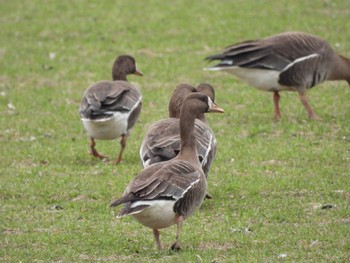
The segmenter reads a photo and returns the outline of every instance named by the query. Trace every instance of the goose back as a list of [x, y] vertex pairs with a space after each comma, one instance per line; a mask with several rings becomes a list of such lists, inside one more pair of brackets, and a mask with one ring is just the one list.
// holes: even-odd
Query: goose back
[[[192, 92], [201, 92], [210, 97], [214, 102], [215, 96], [215, 92], [213, 87], [207, 83], [202, 83], [196, 88], [195, 88], [187, 84], [181, 84], [176, 87], [169, 102], [169, 115], [174, 118], [163, 119], [152, 124], [145, 135], [140, 148], [140, 157], [143, 167], [146, 167], [154, 163], [166, 161], [175, 157], [180, 152], [180, 131], [178, 118], [180, 114], [180, 110], [186, 95]], [[199, 114], [195, 122], [194, 131], [197, 143], [197, 148], [198, 158], [202, 166], [204, 173], [208, 176], [210, 168], [215, 157], [217, 146], [217, 142], [214, 133], [207, 123], [206, 119], [204, 114]]]
[[[219, 64], [206, 69], [225, 70], [247, 81], [254, 86], [259, 87], [259, 81], [252, 81], [253, 74], [257, 74], [258, 70], [276, 71], [276, 74], [269, 76], [276, 78], [275, 84], [268, 83], [269, 87], [263, 87], [267, 90], [278, 90], [277, 86], [292, 87], [288, 90], [298, 90], [299, 87], [304, 90], [312, 87], [326, 80], [345, 79], [350, 78], [350, 66], [346, 66], [347, 70], [341, 69], [336, 65], [346, 65], [347, 58], [342, 58], [336, 54], [328, 42], [316, 36], [302, 32], [286, 32], [262, 39], [246, 41], [226, 47], [223, 52], [219, 54], [206, 57], [209, 61], [216, 60], [220, 60]], [[251, 74], [242, 74], [239, 68], [256, 70]], [[265, 75], [271, 73], [261, 73]]]
[[[150, 127], [145, 135], [140, 148], [140, 157], [144, 168], [152, 164], [169, 160], [177, 156], [180, 150], [180, 135], [179, 120], [175, 118], [171, 118], [167, 119], [163, 119], [155, 123]], [[207, 124], [197, 119], [194, 128], [198, 158], [202, 166], [204, 173], [208, 176], [209, 172], [217, 150], [217, 142], [213, 131]]]

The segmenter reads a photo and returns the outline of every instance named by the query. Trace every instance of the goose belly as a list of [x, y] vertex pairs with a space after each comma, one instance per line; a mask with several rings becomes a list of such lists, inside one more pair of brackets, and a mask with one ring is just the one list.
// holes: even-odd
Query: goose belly
[[251, 85], [261, 90], [268, 91], [276, 91], [291, 90], [290, 87], [283, 86], [278, 83], [279, 77], [280, 72], [275, 70], [269, 70], [245, 68], [236, 66], [237, 67], [226, 68], [223, 70], [247, 82]]
[[173, 207], [176, 201], [170, 200], [155, 200], [151, 201], [138, 201], [133, 203], [132, 207], [140, 205], [150, 205], [141, 211], [141, 212], [133, 214], [133, 217], [139, 222], [145, 226], [149, 227], [153, 229], [159, 229], [166, 228], [176, 223], [177, 214], [173, 212]]
[[113, 114], [113, 116], [109, 118], [92, 120], [93, 119], [82, 119], [83, 124], [86, 130], [90, 137], [97, 139], [104, 140], [111, 140], [115, 139], [119, 137], [123, 134], [127, 134], [127, 122], [129, 114], [117, 112]]

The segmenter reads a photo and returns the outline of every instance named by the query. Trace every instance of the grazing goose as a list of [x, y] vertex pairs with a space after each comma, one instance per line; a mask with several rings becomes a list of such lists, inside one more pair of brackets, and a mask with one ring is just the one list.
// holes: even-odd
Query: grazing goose
[[[169, 102], [169, 118], [160, 120], [151, 125], [144, 137], [140, 149], [140, 159], [144, 168], [154, 163], [166, 161], [175, 157], [180, 152], [180, 135], [179, 120], [180, 110], [186, 95], [199, 91], [210, 97], [213, 102], [215, 99], [215, 95], [213, 87], [209, 84], [205, 83], [201, 83], [197, 88], [197, 89], [187, 84], [181, 84], [176, 87]], [[198, 157], [203, 169], [204, 173], [208, 176], [211, 165], [215, 157], [217, 146], [217, 142], [213, 131], [208, 125], [204, 114], [202, 113], [195, 122], [194, 132], [196, 137]]]
[[194, 128], [195, 118], [205, 112], [225, 112], [211, 101], [209, 97], [201, 93], [194, 93], [187, 96], [182, 107], [180, 115], [180, 125], [181, 147], [180, 152], [175, 158], [165, 162], [154, 164], [146, 168], [133, 179], [126, 188], [121, 198], [114, 201], [109, 205], [112, 207], [124, 204], [123, 208], [119, 213], [118, 218], [128, 215], [132, 215], [137, 221], [146, 226], [152, 228], [157, 247], [162, 248], [159, 235], [159, 229], [166, 228], [176, 223], [177, 227], [176, 241], [171, 247], [172, 250], [179, 249], [179, 237], [182, 224], [185, 219], [201, 206], [206, 192], [206, 179], [197, 156], [196, 143], [194, 132]]
[[101, 81], [90, 86], [85, 92], [81, 101], [80, 110], [81, 119], [86, 130], [90, 138], [90, 145], [91, 155], [101, 159], [106, 157], [96, 151], [95, 144], [95, 139], [106, 140], [112, 140], [120, 137], [121, 150], [115, 162], [117, 164], [121, 162], [123, 152], [125, 148], [127, 138], [141, 111], [141, 101], [142, 97], [140, 91], [128, 82], [126, 78], [127, 74], [143, 75], [137, 68], [134, 57], [124, 55], [118, 57], [115, 61], [112, 71], [112, 76], [114, 81]]
[[297, 91], [310, 119], [319, 119], [308, 102], [306, 96], [306, 90], [326, 80], [345, 80], [350, 84], [350, 60], [336, 53], [326, 41], [316, 36], [300, 32], [286, 32], [258, 40], [251, 40], [239, 43], [228, 47], [220, 54], [209, 56], [205, 58], [210, 61], [220, 60], [220, 63], [215, 66], [206, 68], [206, 70], [222, 70], [232, 74], [246, 81], [251, 85], [259, 89], [273, 92], [275, 119], [279, 120], [281, 116], [279, 105], [280, 96], [278, 91]]

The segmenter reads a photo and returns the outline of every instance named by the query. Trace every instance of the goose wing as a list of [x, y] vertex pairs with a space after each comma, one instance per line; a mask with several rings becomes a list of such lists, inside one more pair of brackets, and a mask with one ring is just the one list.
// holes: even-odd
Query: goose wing
[[[175, 118], [170, 118], [168, 119], [164, 119], [157, 122], [152, 125], [146, 134], [140, 148], [140, 157], [144, 168], [154, 163], [166, 161], [172, 159], [178, 155], [181, 146], [180, 137], [179, 120]], [[196, 139], [197, 152], [199, 160], [202, 165], [204, 173], [208, 175], [210, 167], [215, 156], [217, 147], [217, 144], [214, 133], [208, 125], [197, 119], [195, 123], [194, 131]]]
[[[174, 159], [168, 162], [155, 164], [150, 166], [141, 172], [127, 187], [122, 197], [114, 201], [109, 205], [112, 207], [125, 203], [124, 209], [120, 212], [119, 216], [121, 216], [129, 214], [130, 203], [145, 200], [149, 201], [166, 200], [173, 200], [180, 204], [176, 206], [178, 211], [186, 212], [187, 210], [192, 208], [190, 204], [185, 210], [182, 206], [183, 202], [188, 203], [188, 201], [185, 201], [186, 197], [192, 196], [191, 192], [194, 191], [201, 195], [199, 199], [203, 199], [205, 194], [205, 185], [203, 191], [195, 190], [203, 183], [202, 176], [203, 176], [202, 172], [197, 170], [187, 161], [179, 160]], [[201, 190], [204, 187], [200, 187]], [[134, 213], [135, 208], [133, 210]]]
[[140, 148], [140, 157], [144, 168], [152, 164], [169, 160], [174, 158], [179, 153], [180, 149], [180, 135], [179, 120], [175, 118], [169, 118], [158, 121], [151, 126], [148, 130], [144, 137], [143, 141]]
[[211, 68], [221, 68], [237, 66], [249, 68], [264, 69], [281, 71], [296, 60], [314, 54], [323, 54], [326, 49], [330, 48], [327, 42], [315, 36], [300, 32], [288, 32], [262, 39], [245, 41], [228, 47], [220, 54], [209, 56], [206, 59], [210, 61], [215, 60], [221, 60], [221, 63]]
[[80, 107], [80, 113], [82, 118], [97, 119], [110, 117], [113, 113], [118, 112], [128, 112], [132, 110], [135, 106], [141, 99], [141, 93], [133, 86], [129, 83], [125, 81], [102, 81], [93, 85], [85, 91]]
[[211, 165], [215, 157], [217, 149], [217, 143], [215, 135], [211, 128], [205, 123], [199, 120], [195, 120], [195, 126], [194, 131], [196, 139], [196, 144], [198, 157], [201, 164], [204, 172], [206, 176], [208, 176]]

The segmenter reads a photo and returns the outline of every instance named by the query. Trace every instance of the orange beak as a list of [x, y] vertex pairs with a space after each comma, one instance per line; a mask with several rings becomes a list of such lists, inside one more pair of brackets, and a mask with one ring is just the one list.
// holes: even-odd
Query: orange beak
[[143, 73], [139, 70], [137, 66], [136, 67], [134, 74], [139, 76], [143, 76]]

